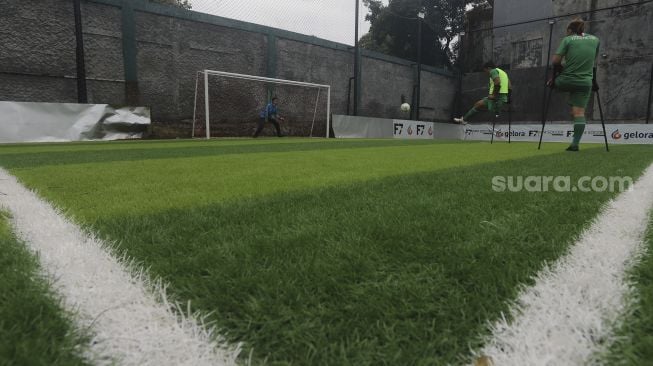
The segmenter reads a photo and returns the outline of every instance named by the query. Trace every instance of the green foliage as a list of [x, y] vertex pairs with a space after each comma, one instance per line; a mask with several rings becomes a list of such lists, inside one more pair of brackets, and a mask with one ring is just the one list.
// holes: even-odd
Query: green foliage
[[363, 0], [369, 11], [366, 18], [371, 24], [369, 35], [364, 36], [363, 47], [406, 59], [417, 60], [418, 38], [418, 20], [417, 15], [420, 9], [425, 10], [425, 17], [422, 23], [422, 63], [437, 66], [451, 66], [457, 56], [451, 49], [459, 32], [464, 29], [464, 13], [467, 5], [475, 5], [485, 1], [472, 0], [390, 0], [386, 7], [380, 0]]
[[85, 365], [86, 363], [80, 355], [86, 341], [73, 327], [69, 316], [61, 309], [55, 296], [51, 293], [46, 280], [39, 275], [37, 262], [11, 232], [5, 213], [0, 212], [0, 365]]

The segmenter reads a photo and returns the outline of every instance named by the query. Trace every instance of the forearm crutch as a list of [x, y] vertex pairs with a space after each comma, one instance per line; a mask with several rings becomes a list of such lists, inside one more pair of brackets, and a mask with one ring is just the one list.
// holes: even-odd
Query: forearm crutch
[[599, 87], [597, 81], [596, 82], [597, 69], [595, 66], [593, 69], [592, 91], [594, 92], [596, 96], [599, 108], [600, 117], [602, 125], [605, 144], [606, 152], [609, 152], [609, 148], [606, 130], [603, 112], [600, 97], [599, 91]]
[[508, 133], [509, 141], [507, 142], [511, 143], [511, 115], [512, 107], [511, 109], [512, 97], [512, 89], [509, 89], [508, 96], [508, 103], [507, 101], [508, 109], [508, 125], [509, 129]]
[[544, 132], [549, 108], [552, 95], [553, 95], [553, 88], [550, 88], [549, 93], [545, 106], [543, 110], [542, 119], [542, 126], [538, 147], [538, 151], [539, 149], [540, 151]]
[[[497, 111], [495, 111], [493, 115], [494, 115], [492, 126], [491, 135], [491, 144], [493, 144], [494, 136], [495, 132], [495, 128], [496, 122], [499, 116]], [[497, 104], [495, 101], [494, 108], [496, 109]]]

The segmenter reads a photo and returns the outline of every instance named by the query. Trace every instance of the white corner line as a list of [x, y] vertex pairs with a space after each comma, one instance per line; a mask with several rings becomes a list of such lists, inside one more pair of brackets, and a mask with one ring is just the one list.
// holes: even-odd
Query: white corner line
[[627, 303], [627, 295], [631, 292], [627, 278], [627, 272], [640, 257], [645, 248], [644, 239], [650, 211], [653, 206], [653, 164], [646, 170], [631, 190], [622, 193], [609, 202], [592, 224], [570, 249], [569, 253], [538, 273], [533, 286], [523, 289], [511, 308], [511, 320], [501, 319], [491, 326], [492, 334], [487, 340], [485, 345], [476, 355], [488, 355], [496, 366], [522, 365], [583, 365], [600, 363], [598, 356], [612, 340], [614, 328]]
[[54, 284], [53, 290], [62, 297], [63, 305], [74, 314], [78, 329], [90, 329], [92, 338], [89, 354], [84, 355], [97, 365], [110, 365], [116, 362], [120, 365], [235, 365], [240, 349], [239, 345], [230, 345], [211, 328], [204, 325], [202, 316], [184, 313], [166, 300], [165, 287], [160, 281], [151, 281], [143, 270], [137, 270], [125, 260], [118, 260], [111, 255], [102, 241], [90, 235], [67, 219], [52, 206], [24, 187], [7, 170], [0, 169], [0, 207], [8, 211], [16, 234], [40, 260], [43, 269]]

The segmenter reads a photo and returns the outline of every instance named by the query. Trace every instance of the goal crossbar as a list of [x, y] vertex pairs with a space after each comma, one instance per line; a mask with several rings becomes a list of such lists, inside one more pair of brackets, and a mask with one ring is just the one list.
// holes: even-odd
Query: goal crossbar
[[290, 85], [307, 87], [327, 90], [326, 124], [326, 137], [329, 138], [330, 122], [330, 85], [304, 82], [251, 75], [210, 70], [197, 71], [195, 94], [195, 103], [193, 121], [193, 134], [195, 127], [197, 94], [200, 75], [203, 75], [204, 79], [205, 108], [206, 132], [206, 138], [210, 140], [209, 111], [209, 102], [208, 79], [208, 75], [214, 75], [238, 79], [267, 82], [279, 85]]

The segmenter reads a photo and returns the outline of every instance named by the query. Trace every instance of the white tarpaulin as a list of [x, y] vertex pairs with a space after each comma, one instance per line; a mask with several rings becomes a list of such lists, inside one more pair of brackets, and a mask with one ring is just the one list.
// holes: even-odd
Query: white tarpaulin
[[332, 127], [336, 138], [391, 138], [393, 134], [392, 120], [377, 118], [342, 115], [333, 115], [332, 120]]
[[[653, 125], [647, 124], [606, 124], [606, 130], [609, 144], [653, 144]], [[573, 135], [573, 123], [565, 124], [546, 124], [542, 141], [551, 142], [570, 142]], [[521, 125], [512, 125], [510, 131], [510, 137], [511, 141], [530, 141], [534, 142], [539, 141], [540, 135], [542, 129], [541, 125], [535, 124]], [[464, 126], [464, 139], [469, 140], [490, 140], [492, 132], [492, 125], [488, 124], [472, 124]], [[604, 138], [603, 129], [601, 124], [592, 123], [587, 125], [582, 138], [581, 142], [588, 143], [604, 143]], [[507, 141], [509, 137], [509, 125], [495, 125], [494, 136], [495, 141]]]
[[151, 122], [149, 109], [144, 107], [128, 107], [115, 109], [105, 104], [45, 103], [14, 102], [0, 101], [0, 143], [29, 142], [76, 141], [85, 140], [110, 140], [132, 138], [140, 138]]

